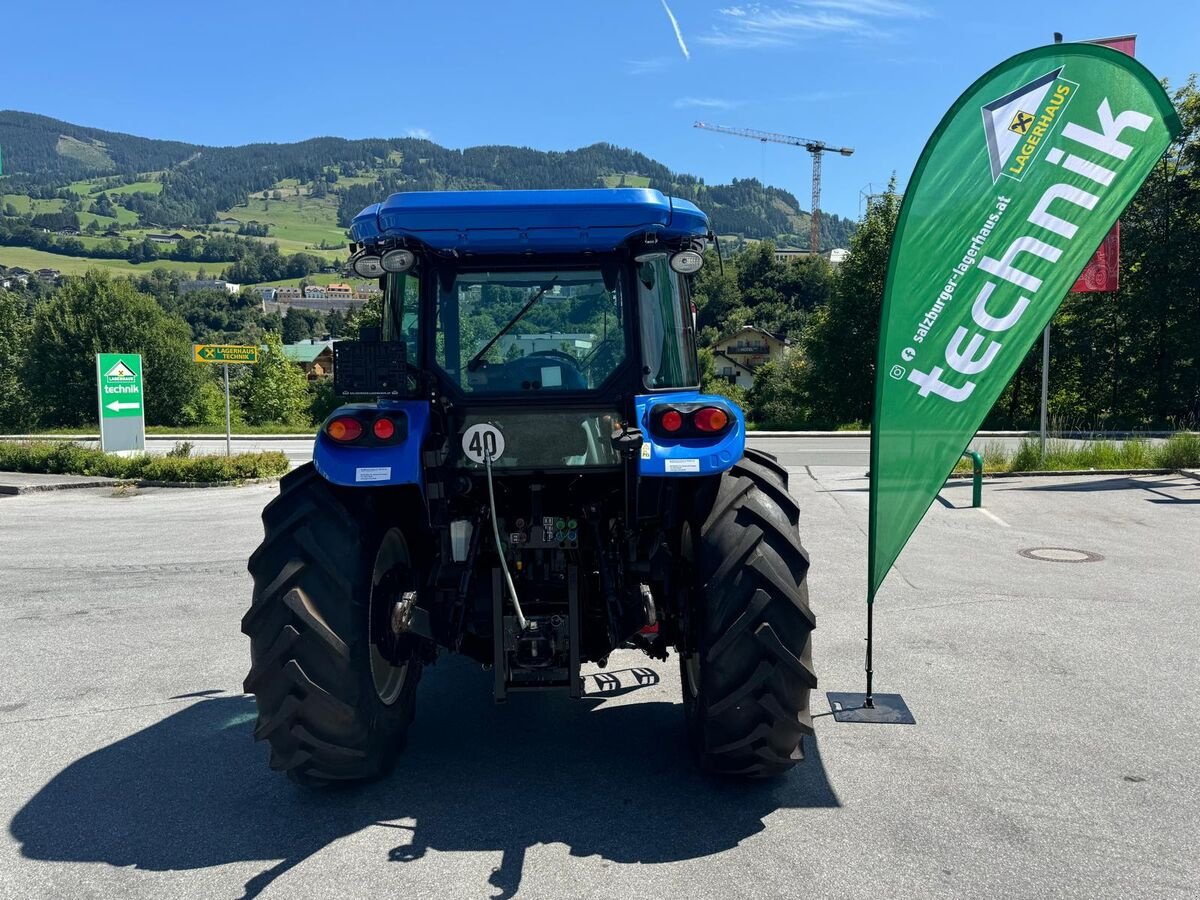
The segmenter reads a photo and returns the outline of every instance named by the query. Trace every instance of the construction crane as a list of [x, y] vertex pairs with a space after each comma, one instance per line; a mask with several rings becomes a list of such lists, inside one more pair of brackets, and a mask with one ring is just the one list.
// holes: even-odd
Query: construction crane
[[696, 121], [693, 127], [752, 139], [762, 142], [772, 142], [793, 146], [802, 147], [812, 155], [812, 204], [810, 230], [810, 250], [814, 253], [820, 253], [820, 204], [822, 153], [836, 153], [847, 157], [853, 155], [854, 149], [847, 147], [832, 147], [822, 141], [751, 129], [734, 128]]

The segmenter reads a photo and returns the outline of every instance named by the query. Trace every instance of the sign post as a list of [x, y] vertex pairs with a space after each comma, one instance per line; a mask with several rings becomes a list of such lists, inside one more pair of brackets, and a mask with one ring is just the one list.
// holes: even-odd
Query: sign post
[[143, 451], [145, 446], [144, 423], [144, 389], [142, 377], [142, 360], [139, 354], [99, 353], [96, 357], [101, 450], [107, 452], [126, 453]]
[[225, 396], [226, 440], [226, 454], [231, 457], [231, 428], [229, 364], [257, 364], [259, 348], [255, 346], [231, 345], [194, 345], [194, 361], [207, 364], [222, 364]]

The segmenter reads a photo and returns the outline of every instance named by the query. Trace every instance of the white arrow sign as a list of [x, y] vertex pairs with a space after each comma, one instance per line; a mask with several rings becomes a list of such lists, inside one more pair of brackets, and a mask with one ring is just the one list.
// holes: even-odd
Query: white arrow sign
[[123, 402], [115, 401], [106, 405], [106, 408], [115, 411], [140, 409], [140, 403], [136, 402]]

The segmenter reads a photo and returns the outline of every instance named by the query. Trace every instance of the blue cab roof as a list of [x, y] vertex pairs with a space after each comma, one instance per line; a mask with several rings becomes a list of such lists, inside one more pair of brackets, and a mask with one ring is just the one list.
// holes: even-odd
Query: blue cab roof
[[368, 244], [396, 238], [414, 238], [437, 250], [498, 254], [528, 252], [554, 253], [611, 251], [633, 236], [655, 231], [661, 239], [703, 238], [710, 232], [708, 217], [691, 202], [663, 195], [657, 190], [637, 188], [606, 189], [432, 192], [406, 192], [393, 194], [384, 201], [367, 207], [352, 220], [351, 240]]

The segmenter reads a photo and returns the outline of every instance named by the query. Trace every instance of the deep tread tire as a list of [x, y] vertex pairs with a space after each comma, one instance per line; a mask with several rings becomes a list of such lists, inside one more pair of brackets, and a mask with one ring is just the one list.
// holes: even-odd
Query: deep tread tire
[[252, 604], [242, 621], [242, 630], [251, 640], [251, 665], [243, 690], [255, 694], [258, 716], [254, 737], [270, 743], [270, 766], [301, 783], [319, 785], [377, 777], [389, 771], [402, 747], [412, 716], [422, 662], [413, 658], [400, 696], [389, 706], [380, 701], [371, 677], [368, 607], [375, 556], [382, 534], [361, 495], [328, 484], [309, 463], [288, 474], [280, 483], [280, 494], [263, 511], [265, 538], [248, 563], [255, 584]]
[[813, 732], [809, 706], [810, 692], [818, 683], [812, 669], [810, 636], [816, 621], [809, 608], [806, 579], [809, 562], [798, 536], [799, 503], [788, 493], [788, 473], [771, 455], [748, 449], [742, 461], [722, 476], [714, 499], [692, 527], [685, 553], [694, 560], [696, 582], [692, 596], [693, 653], [680, 655], [689, 742], [702, 768], [715, 773], [759, 777], [781, 774], [803, 759], [802, 739]]

